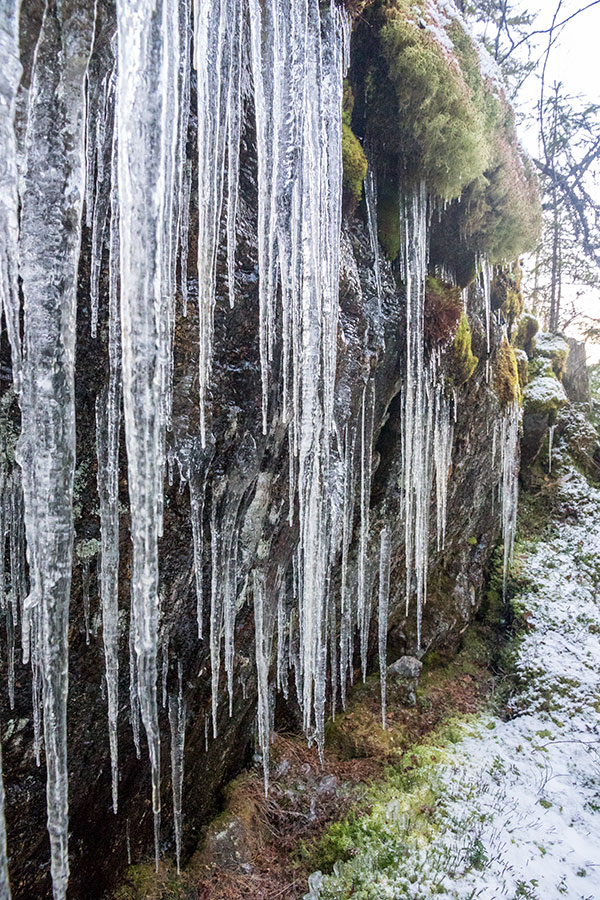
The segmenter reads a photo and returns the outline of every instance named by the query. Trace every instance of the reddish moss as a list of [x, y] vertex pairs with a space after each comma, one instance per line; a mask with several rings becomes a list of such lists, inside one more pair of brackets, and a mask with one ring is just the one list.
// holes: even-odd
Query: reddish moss
[[432, 276], [428, 276], [426, 281], [424, 315], [425, 329], [425, 339], [430, 345], [447, 344], [453, 339], [457, 331], [462, 311], [462, 302], [461, 291], [459, 287], [443, 282]]

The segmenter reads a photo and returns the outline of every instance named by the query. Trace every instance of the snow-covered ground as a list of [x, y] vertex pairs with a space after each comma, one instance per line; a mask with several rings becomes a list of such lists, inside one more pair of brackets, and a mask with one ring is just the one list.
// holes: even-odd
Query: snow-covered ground
[[[333, 876], [312, 875], [308, 898], [368, 900], [441, 897], [484, 900], [528, 898], [532, 900], [600, 900], [600, 492], [590, 488], [584, 478], [573, 470], [566, 470], [559, 487], [560, 507], [568, 516], [535, 545], [521, 547], [521, 574], [527, 586], [516, 601], [528, 627], [516, 648], [514, 664], [521, 686], [509, 702], [513, 715], [508, 721], [489, 715], [465, 725], [462, 738], [426, 769], [426, 785], [420, 780], [417, 792], [382, 791], [370, 814], [361, 821], [362, 834], [352, 858], [336, 865]], [[427, 803], [428, 825], [424, 826], [422, 804]]]

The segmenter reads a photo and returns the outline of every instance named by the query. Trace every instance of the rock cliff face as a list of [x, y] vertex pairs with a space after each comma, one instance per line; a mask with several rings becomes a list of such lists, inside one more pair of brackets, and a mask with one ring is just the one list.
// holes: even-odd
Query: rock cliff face
[[[222, 787], [257, 751], [256, 711], [262, 673], [256, 662], [255, 635], [257, 624], [253, 574], [259, 567], [273, 647], [266, 650], [272, 725], [301, 728], [296, 637], [298, 514], [289, 517], [290, 469], [287, 425], [281, 413], [282, 334], [277, 332], [268, 399], [273, 416], [263, 435], [259, 343], [258, 190], [257, 149], [251, 78], [245, 69], [241, 83], [243, 101], [234, 308], [230, 308], [224, 228], [218, 246], [213, 367], [210, 389], [210, 435], [204, 449], [199, 439], [198, 282], [189, 265], [187, 317], [180, 315], [181, 295], [176, 297], [172, 428], [167, 437], [168, 468], [160, 556], [159, 718], [161, 739], [162, 853], [174, 854], [170, 714], [179, 695], [186, 705], [183, 859], [195, 849], [204, 826], [219, 808]], [[462, 216], [456, 205], [434, 232], [437, 288], [430, 280], [425, 296], [424, 359], [438, 358], [436, 380], [427, 390], [442, 392], [449, 412], [445, 437], [434, 434], [427, 473], [448, 471], [445, 541], [435, 525], [441, 500], [434, 489], [419, 514], [431, 523], [426, 539], [428, 586], [419, 637], [413, 589], [406, 609], [406, 520], [407, 272], [398, 259], [389, 260], [373, 240], [372, 208], [345, 190], [341, 245], [339, 316], [330, 490], [355, 496], [344, 534], [332, 542], [328, 615], [327, 712], [341, 699], [337, 679], [343, 591], [354, 606], [361, 589], [375, 614], [365, 618], [363, 658], [369, 672], [377, 666], [380, 541], [386, 527], [390, 537], [389, 647], [397, 654], [415, 655], [457, 639], [477, 609], [486, 567], [501, 530], [500, 482], [515, 475], [502, 470], [502, 424], [508, 415], [496, 391], [503, 338], [502, 312], [489, 313], [489, 279], [477, 275], [465, 294], [467, 324], [461, 330], [462, 296], [452, 286], [454, 261], [473, 265], [479, 249], [452, 227]], [[136, 754], [130, 719], [129, 612], [132, 564], [126, 450], [122, 431], [119, 476], [119, 809], [112, 811], [101, 613], [99, 608], [100, 536], [96, 450], [96, 403], [108, 386], [108, 329], [109, 265], [107, 247], [98, 262], [90, 228], [84, 221], [77, 298], [75, 553], [69, 632], [68, 750], [71, 876], [69, 897], [101, 898], [128, 861], [146, 858], [152, 851], [153, 825], [147, 752], [142, 728], [141, 753]], [[13, 894], [18, 899], [50, 897], [44, 768], [36, 767], [33, 744], [30, 671], [16, 658], [14, 709], [1, 692], [8, 845]], [[227, 698], [225, 662], [208, 638], [216, 612], [215, 585], [230, 579], [236, 607], [230, 705]], [[111, 67], [114, 11], [108, 0], [101, 3], [89, 78], [102, 80]], [[24, 68], [20, 126], [41, 14], [40, 3], [25, 0], [21, 15], [21, 56]], [[100, 263], [99, 336], [90, 337], [89, 274]], [[198, 581], [204, 593], [204, 637], [197, 638]], [[214, 738], [210, 687], [218, 672], [220, 681]], [[7, 392], [2, 413], [18, 425], [18, 406]], [[360, 636], [355, 637], [350, 668], [360, 677]], [[203, 201], [193, 178], [191, 200], [192, 224]], [[195, 122], [190, 123], [186, 158], [196, 160]], [[351, 74], [356, 95], [365, 69], [363, 58]], [[3, 377], [10, 366], [10, 352], [2, 333]], [[197, 258], [196, 231], [190, 228], [189, 260]], [[433, 458], [446, 447], [451, 453], [445, 464]], [[108, 203], [110, 184], [97, 187]], [[286, 643], [277, 664], [277, 644]], [[364, 473], [371, 454], [371, 477]]]

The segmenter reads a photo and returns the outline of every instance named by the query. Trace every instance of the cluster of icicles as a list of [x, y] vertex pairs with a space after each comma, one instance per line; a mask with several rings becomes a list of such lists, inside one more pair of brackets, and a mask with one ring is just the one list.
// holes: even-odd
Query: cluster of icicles
[[[365, 675], [374, 594], [377, 590], [383, 721], [385, 727], [385, 663], [393, 529], [403, 528], [406, 557], [406, 606], [416, 598], [419, 641], [427, 584], [430, 497], [436, 484], [438, 548], [444, 543], [447, 488], [457, 401], [444, 387], [437, 358], [424, 360], [423, 319], [429, 212], [424, 185], [404, 198], [404, 278], [407, 288], [407, 363], [403, 397], [403, 519], [373, 535], [369, 518], [375, 406], [374, 382], [365, 383], [359, 420], [339, 423], [334, 415], [342, 188], [341, 131], [342, 86], [349, 55], [350, 19], [335, 2], [329, 8], [314, 0], [197, 0], [192, 10], [189, 0], [116, 0], [117, 33], [108, 47], [109, 62], [95, 78], [92, 50], [103, 25], [90, 2], [75, 17], [61, 1], [46, 6], [33, 63], [23, 134], [15, 133], [15, 107], [20, 82], [18, 0], [6, 0], [0, 11], [1, 116], [0, 148], [0, 297], [12, 354], [14, 389], [21, 409], [22, 429], [13, 466], [5, 452], [0, 463], [0, 590], [7, 627], [10, 701], [14, 698], [15, 626], [20, 617], [24, 661], [32, 668], [35, 755], [45, 749], [52, 880], [55, 900], [65, 899], [69, 874], [67, 764], [68, 623], [73, 547], [73, 481], [75, 469], [75, 342], [77, 278], [83, 216], [91, 233], [91, 330], [96, 335], [101, 300], [108, 307], [109, 377], [95, 404], [100, 525], [100, 586], [114, 810], [118, 799], [118, 705], [119, 435], [123, 408], [133, 547], [130, 631], [130, 718], [138, 753], [142, 722], [150, 758], [157, 855], [160, 819], [159, 650], [163, 667], [163, 705], [168, 707], [177, 862], [181, 846], [183, 765], [186, 716], [181, 663], [177, 668], [178, 691], [167, 697], [168, 635], [161, 634], [158, 542], [162, 531], [163, 485], [168, 457], [175, 458], [189, 487], [196, 576], [198, 637], [210, 645], [213, 736], [217, 735], [221, 649], [232, 711], [235, 619], [242, 589], [253, 599], [258, 693], [258, 734], [267, 778], [274, 687], [268, 680], [275, 645], [277, 689], [287, 695], [292, 669], [306, 733], [322, 748], [328, 671], [333, 712], [352, 675], [356, 634]], [[211, 586], [206, 593], [203, 576], [206, 481], [167, 442], [172, 406], [175, 315], [186, 315], [192, 166], [197, 166], [199, 209], [197, 258], [200, 380], [200, 444], [207, 443], [217, 255], [221, 222], [225, 219], [229, 303], [235, 304], [236, 228], [243, 90], [246, 71], [252, 76], [258, 158], [258, 249], [263, 432], [283, 421], [289, 436], [289, 518], [300, 534], [291, 573], [280, 571], [275, 602], [268, 594], [259, 558], [242, 588], [238, 576], [239, 524], [235, 507], [220, 518], [216, 490], [210, 515]], [[500, 428], [503, 516], [510, 554], [516, 507], [514, 469], [518, 416], [515, 409]], [[382, 282], [377, 240], [375, 180], [371, 173], [365, 186], [369, 227], [380, 306]], [[197, 73], [197, 162], [187, 159], [192, 68]], [[271, 363], [281, 344], [281, 406], [269, 409]], [[9, 896], [3, 814], [0, 838], [0, 897]], [[109, 252], [108, 297], [100, 296], [102, 254]], [[359, 529], [356, 560], [350, 551], [355, 518]], [[339, 596], [333, 597], [333, 567], [340, 565]], [[23, 338], [21, 343], [19, 281], [23, 299]], [[4, 583], [6, 544], [11, 585]], [[368, 545], [379, 547], [379, 560], [371, 560]]]

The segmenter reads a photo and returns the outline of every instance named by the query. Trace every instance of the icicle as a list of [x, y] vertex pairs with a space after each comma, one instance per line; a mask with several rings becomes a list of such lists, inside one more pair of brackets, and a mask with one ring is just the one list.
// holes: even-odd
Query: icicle
[[38, 714], [36, 693], [41, 682], [47, 781], [47, 814], [54, 899], [65, 900], [69, 873], [68, 848], [67, 696], [68, 688], [68, 618], [71, 581], [73, 538], [72, 496], [75, 465], [75, 415], [74, 386], [77, 278], [85, 172], [84, 135], [84, 80], [93, 37], [94, 9], [90, 3], [75, 16], [66, 3], [46, 7], [34, 56], [28, 103], [21, 199], [20, 265], [24, 310], [24, 359], [20, 397], [22, 432], [16, 452], [22, 470], [31, 591], [26, 603], [34, 670], [34, 719]]
[[85, 556], [82, 561], [82, 581], [83, 603], [84, 621], [86, 645], [90, 645], [90, 560], [89, 556]]
[[133, 739], [137, 758], [141, 758], [140, 731], [140, 710], [138, 690], [138, 684], [137, 667], [134, 640], [134, 634], [135, 630], [134, 625], [135, 611], [132, 597], [130, 617], [129, 648], [129, 680], [130, 714]]
[[[146, 733], [152, 773], [152, 801], [157, 839], [160, 813], [160, 739], [157, 704], [158, 564], [157, 543], [162, 531], [165, 430], [169, 409], [170, 336], [174, 289], [173, 240], [171, 222], [173, 195], [177, 188], [177, 162], [180, 38], [177, 0], [159, 0], [152, 6], [140, 8], [136, 0], [117, 0], [118, 49], [117, 130], [120, 254], [124, 416], [128, 464], [133, 554], [133, 623], [140, 710]], [[155, 859], [158, 866], [158, 840]]]
[[2, 757], [2, 752], [0, 747], [0, 900], [10, 900], [11, 896], [9, 881], [7, 859], [6, 833], [5, 818], [5, 797], [3, 780]]
[[178, 662], [178, 695], [169, 697], [169, 719], [171, 735], [171, 765], [173, 809], [176, 849], [176, 861], [177, 873], [180, 874], [180, 869], [182, 834], [182, 813], [184, 762], [185, 728], [186, 724], [186, 706], [183, 699], [182, 672], [182, 665]]
[[491, 345], [491, 322], [492, 318], [491, 297], [491, 286], [493, 275], [493, 268], [487, 259], [484, 256], [479, 262], [481, 269], [481, 274], [480, 278], [483, 295], [485, 316], [486, 332], [486, 346], [487, 350], [486, 367], [486, 381], [489, 382], [489, 377], [490, 371], [489, 360]]
[[162, 668], [161, 672], [162, 688], [162, 706], [164, 710], [167, 706], [167, 691], [169, 662], [169, 635], [167, 631], [164, 631], [162, 637], [161, 645], [162, 659]]
[[386, 729], [387, 643], [388, 613], [390, 581], [391, 539], [390, 529], [387, 525], [381, 530], [380, 541], [379, 570], [379, 595], [378, 618], [378, 642], [381, 694], [382, 728]]
[[265, 796], [268, 792], [269, 780], [269, 738], [270, 734], [269, 697], [269, 687], [268, 680], [270, 657], [269, 645], [270, 643], [267, 631], [265, 603], [265, 580], [263, 571], [253, 570], [253, 596], [255, 631], [255, 645], [258, 695], [257, 706], [258, 740], [262, 756], [265, 792]]
[[361, 412], [361, 448], [360, 471], [360, 525], [358, 559], [358, 584], [357, 605], [358, 625], [360, 629], [360, 639], [361, 661], [363, 681], [366, 680], [366, 674], [368, 654], [368, 644], [371, 608], [371, 594], [368, 579], [368, 545], [369, 541], [373, 424], [375, 393], [374, 381], [364, 385]]
[[424, 299], [428, 244], [427, 221], [427, 200], [425, 184], [421, 183], [404, 202], [405, 235], [403, 264], [406, 287], [406, 378], [404, 392], [403, 482], [404, 492], [406, 579], [406, 603], [407, 615], [411, 597], [415, 592], [417, 607], [417, 647], [420, 648], [422, 608], [426, 598], [428, 531], [430, 489], [429, 464], [429, 444], [427, 406], [427, 382], [424, 364]]
[[[101, 536], [100, 585], [108, 712], [109, 742], [111, 759], [113, 811], [118, 812], [118, 757], [117, 734], [118, 708], [118, 647], [119, 511], [118, 485], [119, 477], [119, 443], [121, 412], [121, 339], [118, 290], [119, 264], [119, 218], [117, 182], [117, 135], [115, 127], [113, 134], [111, 177], [112, 182], [109, 243], [109, 382], [96, 399], [96, 419], [97, 485], [99, 499]], [[139, 753], [139, 738], [135, 743]]]
[[20, 308], [17, 277], [18, 267], [18, 192], [15, 131], [14, 124], [17, 91], [20, 83], [22, 69], [19, 54], [19, 16], [20, 0], [3, 0], [0, 10], [0, 69], [2, 76], [0, 83], [0, 158], [2, 162], [0, 169], [0, 321], [4, 313], [11, 350], [13, 381], [18, 391], [20, 386], [21, 352], [19, 320]]
[[210, 614], [210, 632], [209, 636], [211, 669], [211, 697], [213, 733], [213, 738], [217, 737], [218, 691], [219, 685], [222, 609], [220, 594], [218, 588], [220, 575], [219, 566], [219, 555], [218, 551], [219, 537], [214, 498], [211, 513], [211, 591]]
[[[446, 533], [448, 479], [451, 461], [454, 432], [454, 421], [451, 417], [450, 402], [446, 399], [444, 385], [441, 381], [435, 385], [435, 401], [433, 447], [433, 454], [436, 480], [437, 546], [438, 551], [444, 549]], [[456, 411], [456, 397], [454, 401]]]
[[513, 557], [517, 521], [518, 503], [519, 442], [520, 408], [517, 399], [504, 412], [501, 424], [500, 447], [500, 489], [502, 516], [502, 529], [504, 546], [503, 569], [503, 590], [505, 594], [509, 567]]
[[290, 412], [290, 488], [297, 491], [299, 516], [299, 598], [300, 656], [295, 672], [302, 681], [300, 692], [305, 730], [322, 744], [324, 722], [326, 643], [326, 614], [328, 489], [337, 343], [339, 251], [341, 212], [341, 103], [347, 16], [335, 6], [323, 10], [315, 0], [275, 0], [267, 4], [250, 0], [250, 45], [256, 115], [259, 183], [259, 294], [263, 429], [267, 427], [269, 372], [274, 341], [277, 267], [281, 278], [284, 413]]
[[548, 470], [551, 475], [552, 469], [552, 464], [553, 442], [554, 434], [556, 425], [549, 426], [548, 443]]
[[198, 640], [203, 639], [203, 559], [204, 528], [203, 524], [206, 483], [206, 479], [204, 479], [201, 492], [198, 488], [195, 479], [191, 477], [189, 486], [194, 559], [194, 566], [196, 593]]
[[129, 818], [127, 818], [126, 823], [126, 845], [127, 857], [128, 865], [131, 866], [132, 862], [131, 846], [130, 835], [130, 825]]
[[[242, 0], [201, 0], [195, 4], [194, 30], [195, 67], [197, 71], [198, 131], [198, 196], [204, 199], [199, 205], [198, 252], [198, 289], [200, 344], [200, 426], [202, 447], [206, 446], [206, 407], [211, 368], [216, 271], [216, 262], [223, 197], [224, 169], [227, 136], [233, 145], [229, 150], [229, 210], [228, 235], [235, 231], [235, 213], [237, 186], [233, 184], [238, 172], [237, 150], [239, 142], [241, 91], [236, 91], [234, 85], [239, 82], [240, 55], [241, 51], [240, 36], [242, 27]], [[236, 250], [232, 246], [228, 252], [228, 262], [233, 266]], [[230, 290], [233, 289], [234, 273], [230, 272]]]
[[377, 224], [377, 189], [374, 171], [369, 167], [365, 181], [365, 197], [367, 212], [367, 218], [370, 244], [373, 257], [373, 265], [375, 277], [378, 300], [379, 312], [381, 315], [382, 303], [382, 287]]

